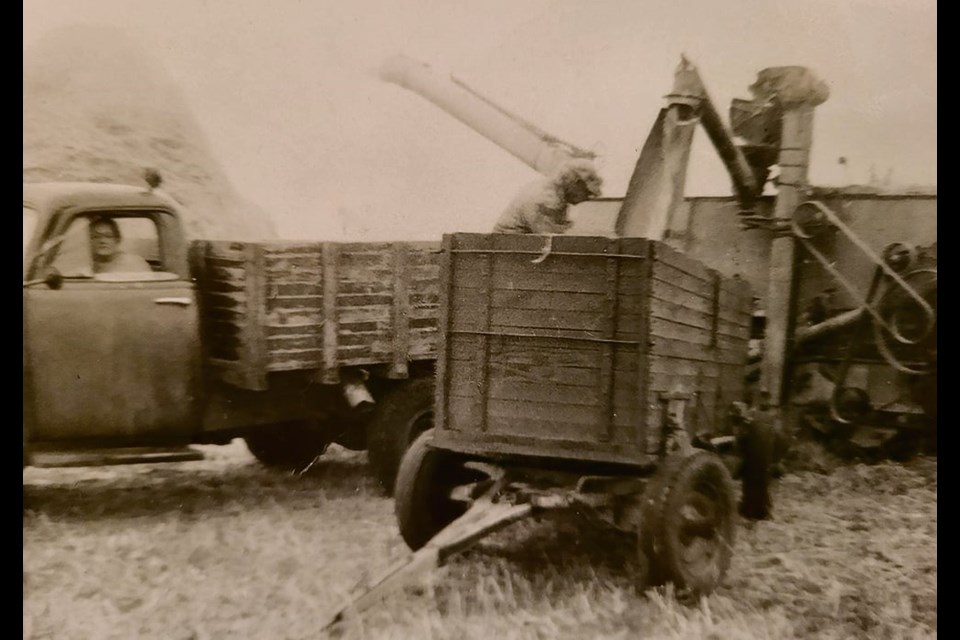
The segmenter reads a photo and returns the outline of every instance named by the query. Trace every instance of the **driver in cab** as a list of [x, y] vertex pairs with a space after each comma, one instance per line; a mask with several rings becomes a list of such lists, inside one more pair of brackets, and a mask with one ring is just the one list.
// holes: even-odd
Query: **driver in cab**
[[122, 251], [120, 245], [122, 238], [119, 226], [113, 218], [106, 217], [92, 219], [89, 225], [90, 242], [94, 273], [112, 273], [149, 272], [153, 270], [145, 259], [138, 255]]

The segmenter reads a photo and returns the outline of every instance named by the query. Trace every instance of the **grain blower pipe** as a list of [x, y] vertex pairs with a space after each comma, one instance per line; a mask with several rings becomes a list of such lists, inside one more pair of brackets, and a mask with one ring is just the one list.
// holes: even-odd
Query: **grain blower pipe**
[[401, 86], [421, 96], [502, 148], [541, 174], [550, 175], [561, 165], [572, 159], [595, 159], [594, 153], [576, 147], [540, 130], [536, 127], [492, 102], [452, 76], [444, 77], [438, 74], [428, 65], [401, 55], [388, 59], [381, 65], [378, 74], [382, 80]]
[[721, 118], [708, 94], [697, 69], [684, 57], [675, 75], [674, 89], [667, 97], [670, 104], [686, 104], [692, 107], [723, 163], [732, 181], [735, 193], [744, 209], [750, 209], [761, 192], [762, 187], [744, 154], [734, 141], [733, 136]]

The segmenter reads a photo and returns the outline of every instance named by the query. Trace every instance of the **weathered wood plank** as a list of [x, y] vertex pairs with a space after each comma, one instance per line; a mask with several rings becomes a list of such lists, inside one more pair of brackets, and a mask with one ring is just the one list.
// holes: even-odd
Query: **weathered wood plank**
[[[601, 254], [604, 258], [611, 253], [610, 238], [606, 237], [564, 236], [554, 236], [548, 240], [546, 236], [532, 235], [498, 235], [463, 233], [453, 234], [451, 249], [455, 251], [464, 251], [491, 250], [515, 252], [532, 252], [534, 257], [540, 254], [548, 241], [553, 253], [590, 253]], [[624, 239], [619, 248], [619, 252], [645, 256], [647, 249], [645, 239]]]
[[217, 256], [207, 256], [204, 260], [207, 268], [211, 268], [242, 269], [245, 267], [243, 258], [239, 253], [237, 258], [229, 258]]
[[264, 295], [265, 291], [264, 255], [262, 246], [252, 243], [246, 245], [244, 249], [247, 274], [246, 279], [246, 311], [241, 338], [242, 344], [240, 364], [246, 388], [256, 390], [265, 390], [267, 386], [266, 368], [267, 358], [267, 345], [263, 328], [265, 317]]
[[290, 240], [282, 240], [280, 241], [271, 241], [263, 243], [265, 253], [269, 257], [278, 254], [316, 254], [320, 252], [320, 242], [305, 242]]
[[206, 257], [207, 260], [227, 260], [235, 262], [242, 262], [244, 259], [244, 244], [240, 243], [221, 241], [208, 241], [207, 244], [209, 248]]
[[654, 264], [653, 279], [669, 283], [694, 295], [712, 300], [713, 298], [713, 285], [712, 281], [705, 281], [690, 275], [668, 264], [658, 262]]
[[[706, 283], [710, 283], [714, 276], [714, 272], [702, 263], [688, 256], [673, 249], [667, 245], [658, 243], [654, 245], [654, 255], [655, 263], [661, 263], [669, 266], [687, 275]], [[658, 265], [653, 268], [658, 270]]]
[[201, 297], [211, 293], [242, 293], [246, 290], [243, 281], [237, 280], [228, 280], [210, 279], [200, 287]]
[[745, 339], [745, 332], [749, 334], [749, 327], [720, 318], [716, 322], [715, 328], [712, 320], [708, 315], [682, 307], [673, 307], [669, 309], [654, 303], [651, 314], [651, 320], [663, 324], [671, 324], [681, 327], [686, 327], [694, 330], [705, 331], [710, 335], [715, 329], [718, 334], [732, 338]]
[[278, 336], [311, 335], [316, 335], [322, 330], [323, 322], [315, 321], [296, 324], [286, 324], [282, 325], [270, 324], [263, 325], [268, 337]]
[[282, 352], [293, 350], [299, 350], [320, 351], [317, 347], [317, 338], [315, 334], [302, 334], [298, 335], [275, 335], [267, 337], [268, 350], [273, 357]]
[[393, 295], [386, 293], [371, 294], [341, 293], [337, 297], [337, 304], [339, 308], [354, 307], [364, 307], [380, 305], [387, 306], [393, 304]]
[[319, 250], [319, 245], [317, 246], [318, 251], [314, 252], [300, 254], [288, 253], [280, 253], [269, 256], [266, 260], [266, 267], [270, 272], [281, 274], [285, 272], [316, 272], [318, 266], [317, 257]]
[[658, 392], [681, 391], [689, 392], [706, 390], [713, 391], [717, 388], [719, 377], [717, 376], [710, 377], [698, 375], [687, 375], [677, 374], [657, 373], [650, 376], [649, 383], [648, 392]]
[[720, 377], [724, 365], [709, 361], [701, 361], [661, 357], [647, 357], [646, 365], [651, 375], [659, 374], [692, 375], [701, 375], [707, 377]]
[[692, 344], [683, 341], [660, 337], [651, 338], [651, 355], [664, 357], [744, 365], [746, 361], [746, 349], [708, 349], [700, 345]]
[[[506, 357], [519, 357], [526, 361], [548, 363], [558, 363], [571, 364], [575, 362], [585, 362], [584, 366], [596, 366], [598, 350], [598, 343], [584, 340], [570, 340], [548, 336], [525, 337], [521, 338], [509, 336], [494, 336], [492, 351], [493, 355], [502, 354]], [[476, 350], [482, 343], [481, 336], [468, 333], [453, 333], [447, 339], [450, 349], [451, 357], [461, 359], [473, 357]], [[630, 344], [617, 345], [617, 351], [632, 359], [638, 347]]]
[[[546, 439], [563, 438], [575, 438], [597, 442], [602, 440], [609, 430], [609, 424], [602, 419], [601, 410], [595, 407], [568, 405], [560, 405], [552, 403], [489, 399], [487, 407], [488, 432], [493, 433], [524, 433], [531, 434], [532, 429]], [[631, 417], [623, 413], [613, 418], [615, 425], [620, 427], [629, 426]]]
[[659, 318], [654, 316], [650, 321], [650, 334], [653, 339], [664, 338], [683, 341], [689, 344], [709, 348], [715, 348], [732, 350], [741, 349], [746, 350], [746, 341], [739, 338], [723, 334], [713, 336], [709, 330], [690, 326]]
[[[562, 330], [592, 334], [597, 338], [605, 338], [608, 320], [602, 306], [598, 306], [591, 310], [578, 310], [495, 307], [489, 309], [491, 330], [522, 332], [527, 329]], [[487, 312], [482, 300], [477, 295], [468, 295], [462, 290], [456, 292], [452, 313], [453, 326], [457, 330], [485, 331], [480, 321]], [[616, 315], [617, 323], [616, 337], [626, 339], [638, 337], [642, 320], [638, 314], [623, 313]]]
[[265, 317], [263, 324], [266, 326], [281, 326], [304, 325], [310, 325], [318, 323], [321, 319], [320, 311], [315, 308], [302, 308], [298, 309], [272, 309]]
[[374, 305], [370, 306], [366, 306], [344, 307], [337, 310], [339, 322], [343, 324], [371, 322], [381, 322], [389, 324], [391, 320], [391, 307], [384, 305]]
[[349, 281], [341, 279], [338, 285], [338, 293], [343, 294], [386, 295], [390, 295], [390, 283], [387, 281]]
[[605, 298], [604, 294], [596, 293], [563, 293], [547, 291], [531, 291], [504, 290], [492, 290], [491, 306], [495, 308], [512, 309], [582, 311], [595, 312], [602, 307]]
[[313, 370], [320, 369], [321, 365], [321, 360], [319, 356], [315, 358], [305, 358], [299, 359], [292, 356], [279, 358], [270, 361], [266, 368], [270, 371], [290, 371]]
[[[654, 279], [651, 283], [651, 295], [656, 306], [663, 306], [669, 312], [676, 308], [685, 308], [709, 315], [713, 314], [714, 304], [711, 296], [705, 297], [694, 295], [685, 290], [670, 283]], [[720, 305], [720, 318], [739, 324], [749, 322], [751, 312], [738, 308]]]
[[[598, 338], [605, 327], [606, 321], [602, 308], [591, 311], [566, 311], [556, 310], [544, 311], [533, 309], [511, 309], [493, 308], [490, 312], [490, 322], [493, 328], [512, 328], [521, 329], [530, 328], [563, 329], [598, 332]], [[463, 322], [461, 328], [469, 328], [471, 323]]]
[[285, 282], [271, 281], [268, 286], [268, 298], [284, 298], [294, 296], [311, 296], [322, 297], [322, 283], [318, 281], [316, 282]]
[[246, 268], [241, 266], [233, 267], [214, 265], [208, 265], [208, 278], [212, 280], [217, 280], [229, 282], [245, 282], [247, 272]]
[[[597, 391], [597, 380], [602, 376], [599, 368], [590, 379], [579, 385], [536, 382], [527, 380], [520, 380], [507, 376], [498, 376], [494, 375], [489, 378], [489, 395], [491, 399], [510, 400], [518, 400], [595, 407], [599, 411], [605, 401]], [[639, 399], [636, 389], [625, 376], [614, 377], [613, 394], [612, 398], [614, 410], [635, 410]], [[476, 376], [457, 376], [451, 380], [450, 393], [454, 396], [469, 397], [482, 395]]]
[[[602, 400], [601, 405], [601, 418], [609, 428], [600, 440], [608, 441], [612, 438], [614, 421], [612, 415], [615, 391], [615, 387], [613, 371], [614, 367], [614, 345], [608, 342], [601, 346], [601, 374], [596, 388]], [[605, 317], [603, 331], [603, 337], [610, 340], [614, 339], [622, 332], [619, 323], [619, 282], [621, 273], [626, 267], [614, 258], [607, 258], [606, 266], [607, 291], [603, 306]], [[619, 241], [611, 240], [608, 248], [613, 252], [619, 251]], [[628, 322], [629, 326], [639, 327], [639, 318], [635, 318], [632, 322]], [[634, 266], [640, 268], [645, 265], [638, 261]]]
[[291, 309], [298, 308], [321, 309], [323, 297], [322, 294], [308, 294], [304, 295], [274, 295], [267, 298], [268, 303], [274, 307], [279, 308], [287, 308]]
[[389, 376], [397, 378], [406, 378], [408, 374], [408, 354], [410, 330], [410, 305], [408, 287], [409, 283], [408, 252], [406, 245], [396, 242], [392, 247], [391, 264], [393, 271], [393, 301], [391, 317], [392, 330], [391, 335], [392, 340], [391, 367], [389, 371]]
[[240, 292], [230, 292], [208, 291], [204, 297], [206, 305], [212, 309], [222, 308], [223, 309], [243, 309], [247, 302], [246, 291]]

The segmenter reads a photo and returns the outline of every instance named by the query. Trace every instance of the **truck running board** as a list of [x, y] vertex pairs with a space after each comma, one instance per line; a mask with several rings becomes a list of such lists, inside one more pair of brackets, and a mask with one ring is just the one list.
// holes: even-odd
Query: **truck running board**
[[63, 451], [39, 451], [31, 453], [30, 466], [41, 468], [106, 466], [148, 463], [200, 461], [205, 457], [201, 451], [188, 447], [132, 447], [128, 448]]

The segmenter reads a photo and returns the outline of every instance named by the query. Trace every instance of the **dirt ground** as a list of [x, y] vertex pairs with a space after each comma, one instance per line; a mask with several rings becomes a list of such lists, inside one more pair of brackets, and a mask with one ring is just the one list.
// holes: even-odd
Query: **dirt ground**
[[[206, 461], [163, 465], [73, 469], [28, 469], [24, 472], [25, 512], [23, 520], [23, 638], [102, 639], [318, 638], [325, 623], [358, 581], [383, 569], [404, 552], [389, 499], [381, 495], [367, 471], [364, 454], [335, 449], [303, 476], [284, 476], [261, 469], [239, 441], [229, 446], [204, 448]], [[719, 591], [697, 603], [679, 603], [669, 588], [638, 594], [632, 583], [633, 551], [621, 537], [568, 521], [523, 522], [489, 539], [434, 574], [418, 593], [400, 593], [344, 630], [347, 638], [539, 639], [556, 638], [773, 638], [935, 638], [937, 634], [937, 459], [921, 458], [906, 464], [848, 465], [799, 464], [776, 484], [774, 520], [741, 524], [732, 567]]]

